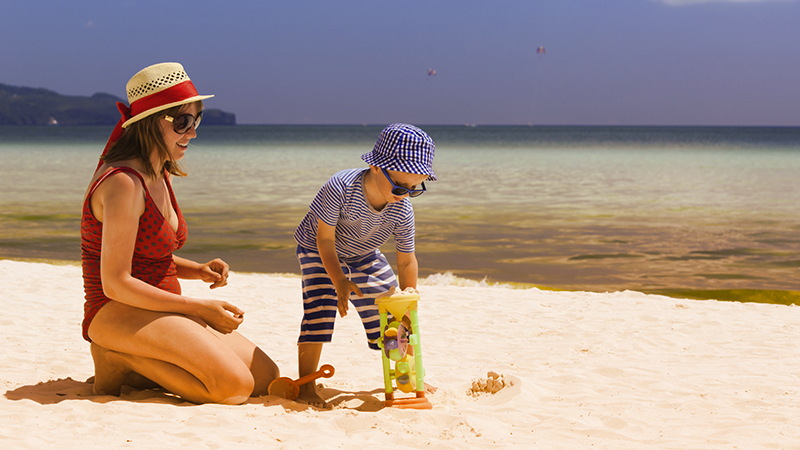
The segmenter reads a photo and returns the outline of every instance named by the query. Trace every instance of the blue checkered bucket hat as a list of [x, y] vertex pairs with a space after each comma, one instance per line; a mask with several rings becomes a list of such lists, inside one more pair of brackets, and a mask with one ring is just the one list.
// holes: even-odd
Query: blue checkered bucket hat
[[369, 164], [384, 169], [423, 175], [429, 175], [427, 181], [436, 181], [437, 178], [432, 168], [435, 149], [435, 144], [428, 134], [416, 127], [408, 124], [396, 123], [384, 128], [372, 151], [362, 155], [362, 159]]

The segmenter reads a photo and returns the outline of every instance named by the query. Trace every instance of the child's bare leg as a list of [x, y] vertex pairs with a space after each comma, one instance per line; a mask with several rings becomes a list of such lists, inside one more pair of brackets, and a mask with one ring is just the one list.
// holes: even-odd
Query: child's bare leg
[[[323, 343], [298, 343], [298, 370], [299, 378], [310, 374], [316, 372], [319, 364]], [[316, 386], [316, 380], [299, 386], [299, 395], [295, 401], [322, 408], [328, 408], [327, 404], [321, 397], [317, 391]]]

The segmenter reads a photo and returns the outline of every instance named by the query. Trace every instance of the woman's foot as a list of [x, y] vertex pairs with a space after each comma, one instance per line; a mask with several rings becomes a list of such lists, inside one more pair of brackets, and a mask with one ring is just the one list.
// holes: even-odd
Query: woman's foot
[[104, 348], [92, 342], [91, 347], [91, 353], [93, 358], [95, 371], [93, 390], [96, 395], [112, 395], [116, 396], [120, 395], [121, 387], [126, 377], [131, 371], [119, 357], [117, 353]]
[[140, 390], [144, 390], [163, 389], [159, 384], [136, 372], [130, 370], [125, 377], [121, 385], [126, 385]]

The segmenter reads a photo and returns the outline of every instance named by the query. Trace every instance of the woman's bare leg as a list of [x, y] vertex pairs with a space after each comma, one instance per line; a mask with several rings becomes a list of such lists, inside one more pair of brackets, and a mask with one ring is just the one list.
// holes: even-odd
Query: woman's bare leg
[[[92, 354], [94, 359], [96, 373], [95, 377], [94, 392], [101, 395], [118, 395], [125, 376], [132, 371], [150, 372], [153, 378], [159, 379], [160, 383], [169, 391], [177, 394], [186, 400], [196, 403], [206, 403], [211, 402], [229, 404], [237, 404], [245, 402], [248, 397], [241, 392], [232, 391], [227, 393], [233, 395], [226, 395], [225, 390], [209, 388], [190, 373], [170, 363], [154, 359], [108, 350], [92, 342]], [[231, 384], [230, 388], [235, 389], [235, 385]]]
[[256, 397], [268, 394], [268, 387], [271, 382], [281, 376], [278, 367], [270, 357], [261, 349], [240, 333], [236, 332], [224, 335], [209, 328], [210, 331], [218, 336], [227, 346], [233, 350], [242, 361], [249, 369], [254, 380], [254, 386], [251, 396]]
[[[126, 374], [133, 371], [147, 378], [189, 401], [197, 403], [213, 402], [220, 403], [242, 403], [252, 394], [277, 376], [277, 366], [253, 344], [239, 334], [223, 335], [188, 317], [143, 310], [112, 301], [102, 308], [92, 322], [89, 333], [95, 344], [92, 349], [96, 367], [95, 388], [100, 393], [117, 394]], [[251, 370], [259, 372], [256, 377]]]

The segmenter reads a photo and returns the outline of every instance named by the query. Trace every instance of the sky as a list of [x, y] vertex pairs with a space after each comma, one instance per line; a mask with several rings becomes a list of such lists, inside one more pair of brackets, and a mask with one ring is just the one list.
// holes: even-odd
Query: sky
[[205, 106], [235, 113], [239, 124], [385, 124], [402, 121], [419, 125], [471, 124], [486, 125], [651, 125], [800, 126], [800, 0], [351, 0], [194, 0], [190, 1], [110, 0], [0, 0], [0, 84], [50, 89], [62, 94], [87, 96], [101, 91], [126, 99], [125, 86], [130, 77], [144, 67], [161, 62], [181, 62], [201, 94], [215, 94]]

